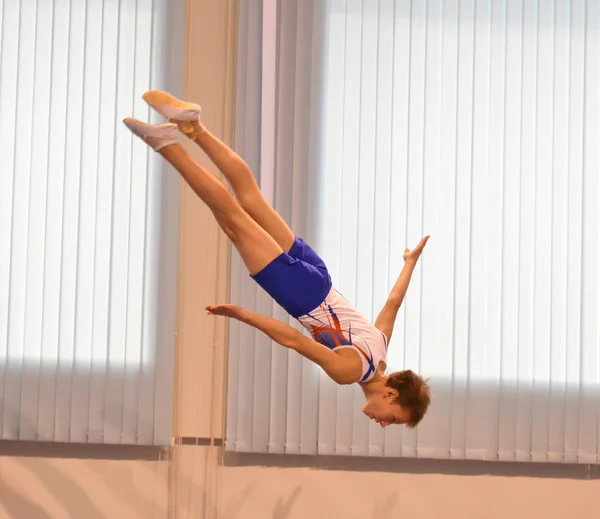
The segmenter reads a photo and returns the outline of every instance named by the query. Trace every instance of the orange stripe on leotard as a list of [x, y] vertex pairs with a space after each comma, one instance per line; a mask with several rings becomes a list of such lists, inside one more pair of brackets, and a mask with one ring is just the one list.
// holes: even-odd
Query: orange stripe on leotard
[[337, 347], [347, 345], [351, 345], [355, 347], [370, 364], [371, 360], [369, 355], [361, 348], [352, 342], [350, 338], [346, 337], [342, 329], [338, 318], [331, 308], [325, 308], [322, 304], [321, 307], [327, 317], [329, 326], [319, 326], [311, 325], [311, 329], [314, 340], [319, 341], [319, 333], [325, 333], [333, 339], [334, 347]]

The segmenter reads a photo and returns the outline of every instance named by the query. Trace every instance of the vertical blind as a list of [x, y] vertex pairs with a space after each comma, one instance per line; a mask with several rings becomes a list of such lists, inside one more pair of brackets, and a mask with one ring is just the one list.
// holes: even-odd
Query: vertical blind
[[[600, 187], [600, 3], [588, 1], [454, 0], [393, 1], [331, 0], [318, 7], [315, 2], [277, 2], [276, 17], [258, 2], [244, 2], [241, 11], [238, 102], [239, 150], [258, 172], [262, 186], [296, 233], [305, 235], [326, 261], [336, 287], [368, 317], [374, 320], [402, 266], [402, 252], [426, 234], [432, 235], [412, 281], [390, 344], [387, 370], [412, 369], [431, 379], [433, 403], [425, 419], [414, 431], [392, 426], [383, 430], [360, 413], [365, 400], [359, 387], [337, 387], [316, 367], [243, 325], [231, 324], [228, 448], [241, 451], [585, 463], [598, 463], [600, 391], [599, 271]], [[285, 314], [249, 282], [238, 259], [233, 262], [232, 300], [287, 321]], [[248, 128], [261, 126], [262, 135], [249, 135]]]
[[[318, 201], [307, 194], [318, 193], [318, 168], [321, 127], [321, 83], [322, 30], [324, 19], [323, 2], [242, 0], [239, 4], [239, 25], [235, 147], [256, 174], [265, 197], [293, 227], [296, 233], [309, 239], [316, 236]], [[227, 448], [247, 452], [314, 452], [317, 435], [319, 373], [314, 366], [298, 356], [293, 356], [262, 334], [235, 321], [230, 321], [227, 414]], [[249, 279], [243, 264], [234, 250], [231, 260], [230, 298], [245, 306], [298, 327], [272, 300]]]
[[166, 232], [174, 231], [161, 217], [161, 207], [174, 190], [162, 178], [162, 163], [142, 144], [137, 144], [119, 121], [129, 115], [147, 120], [150, 112], [139, 96], [148, 88], [164, 87], [169, 71], [165, 57], [167, 45], [177, 50], [177, 43], [168, 43], [168, 27], [183, 10], [180, 1], [169, 16], [167, 0], [109, 1], [32, 0], [0, 3], [0, 429], [2, 439], [100, 443], [165, 444], [170, 443], [172, 378], [173, 312], [167, 308], [162, 317], [160, 296], [173, 306], [175, 301], [166, 286], [176, 280], [172, 262], [161, 247]]

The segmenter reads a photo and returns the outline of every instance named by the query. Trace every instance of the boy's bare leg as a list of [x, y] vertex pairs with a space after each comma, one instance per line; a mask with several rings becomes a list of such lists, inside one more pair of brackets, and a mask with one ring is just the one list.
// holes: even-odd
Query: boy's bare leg
[[250, 273], [256, 274], [282, 253], [282, 249], [276, 241], [248, 215], [231, 195], [223, 183], [194, 160], [177, 142], [177, 127], [171, 124], [157, 125], [148, 125], [134, 119], [126, 119], [124, 122], [134, 134], [143, 139], [173, 165], [194, 191], [210, 208], [218, 223], [237, 249]]
[[236, 197], [244, 210], [269, 234], [273, 237], [283, 250], [289, 251], [296, 237], [283, 219], [267, 202], [263, 196], [252, 172], [243, 159], [224, 143], [203, 126], [200, 122], [200, 108], [197, 104], [183, 102], [166, 92], [154, 90], [145, 93], [143, 97], [151, 106], [178, 126], [181, 131], [200, 146], [223, 174], [232, 187]]
[[203, 127], [204, 131], [195, 136], [194, 141], [202, 148], [223, 174], [232, 187], [236, 197], [246, 212], [264, 229], [275, 239], [286, 252], [290, 249], [295, 239], [294, 234], [283, 219], [265, 199], [252, 172], [243, 159], [215, 136], [207, 129]]

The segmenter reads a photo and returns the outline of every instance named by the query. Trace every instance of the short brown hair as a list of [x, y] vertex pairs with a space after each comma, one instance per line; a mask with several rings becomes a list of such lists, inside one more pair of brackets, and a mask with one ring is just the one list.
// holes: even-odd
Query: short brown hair
[[394, 402], [400, 405], [402, 408], [410, 410], [411, 414], [411, 420], [406, 424], [408, 428], [414, 428], [422, 419], [426, 413], [431, 401], [430, 388], [428, 382], [421, 377], [410, 370], [405, 370], [390, 374], [386, 382], [386, 386], [396, 390], [398, 395]]

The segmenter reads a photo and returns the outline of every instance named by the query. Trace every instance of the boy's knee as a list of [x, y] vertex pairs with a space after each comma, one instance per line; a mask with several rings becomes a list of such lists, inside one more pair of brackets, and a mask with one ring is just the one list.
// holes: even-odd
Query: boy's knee
[[235, 209], [230, 212], [223, 212], [216, 216], [221, 227], [230, 240], [235, 243], [239, 237], [244, 224], [244, 214], [240, 207], [239, 211]]
[[253, 213], [255, 208], [261, 203], [262, 194], [258, 190], [254, 191], [246, 192], [239, 195], [238, 201], [243, 210], [249, 214]]

